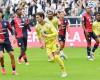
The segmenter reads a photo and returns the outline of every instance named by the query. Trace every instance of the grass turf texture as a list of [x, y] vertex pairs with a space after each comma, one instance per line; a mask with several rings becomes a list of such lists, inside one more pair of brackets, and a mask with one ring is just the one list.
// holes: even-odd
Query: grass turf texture
[[[64, 52], [68, 55], [69, 59], [64, 61], [65, 63], [66, 68], [68, 73], [68, 77], [66, 78], [61, 78], [60, 71], [60, 69], [58, 65], [51, 62], [51, 63], [47, 61], [47, 56], [45, 52], [46, 51], [38, 48], [31, 48], [33, 49], [28, 49], [27, 52], [28, 58], [30, 63], [31, 64], [27, 66], [23, 63], [18, 65], [17, 58], [19, 54], [19, 49], [15, 49], [15, 55], [17, 68], [17, 72], [20, 74], [15, 76], [10, 72], [12, 72], [11, 67], [10, 60], [8, 54], [5, 54], [5, 65], [7, 72], [7, 74], [6, 75], [2, 75], [0, 71], [0, 80], [99, 80], [100, 78], [100, 48], [98, 49], [97, 50], [95, 56], [96, 57], [95, 61], [88, 61], [86, 57], [86, 49], [84, 48], [66, 48], [65, 47]], [[1, 71], [1, 67], [0, 69]]]

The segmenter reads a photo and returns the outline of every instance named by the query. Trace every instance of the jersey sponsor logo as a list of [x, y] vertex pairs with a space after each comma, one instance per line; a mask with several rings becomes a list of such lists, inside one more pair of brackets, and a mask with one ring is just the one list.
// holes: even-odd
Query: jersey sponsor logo
[[25, 26], [20, 25], [19, 28], [23, 28]]
[[4, 26], [7, 26], [7, 23], [5, 21]]
[[0, 34], [6, 34], [6, 32], [0, 32]]
[[0, 34], [6, 34], [5, 29], [6, 31], [6, 28], [2, 28], [4, 29], [0, 30]]
[[21, 46], [21, 43], [18, 43], [19, 46]]

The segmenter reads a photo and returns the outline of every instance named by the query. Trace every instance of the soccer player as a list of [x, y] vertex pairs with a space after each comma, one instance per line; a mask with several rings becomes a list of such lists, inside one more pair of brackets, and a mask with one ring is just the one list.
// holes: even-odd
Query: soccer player
[[54, 12], [50, 10], [48, 10], [47, 13], [47, 17], [46, 21], [52, 23], [57, 30], [58, 30], [58, 18], [54, 16]]
[[27, 45], [27, 29], [29, 28], [28, 24], [29, 26], [29, 23], [27, 19], [21, 16], [24, 14], [22, 14], [22, 10], [23, 9], [19, 8], [16, 10], [16, 14], [17, 14], [14, 18], [11, 23], [13, 24], [11, 25], [14, 25], [15, 32], [18, 44], [19, 48], [20, 46], [21, 51], [18, 59], [18, 63], [20, 64], [24, 61], [21, 59], [24, 59], [26, 65], [29, 65], [29, 63], [27, 59], [26, 53]]
[[[99, 40], [95, 33], [93, 32], [92, 25], [92, 19], [91, 12], [91, 8], [87, 6], [86, 9], [86, 13], [83, 14], [82, 21], [82, 25], [84, 32], [85, 37], [87, 42], [87, 54], [88, 60], [92, 60], [93, 61], [94, 60], [94, 56], [93, 55], [96, 49], [98, 48], [99, 44]], [[93, 38], [96, 42], [94, 45], [93, 49], [91, 51], [91, 38]]]
[[31, 31], [29, 23], [30, 23], [29, 20], [27, 15], [26, 17], [25, 10], [21, 10], [23, 11], [22, 14], [22, 22], [24, 25], [23, 29], [22, 27], [23, 37], [25, 48], [25, 52], [27, 49], [27, 45], [28, 35], [28, 31]]
[[96, 20], [97, 21], [93, 22], [93, 30], [95, 34], [99, 37], [100, 37], [100, 12], [96, 12], [95, 15]]
[[[49, 10], [48, 11], [47, 13], [48, 19], [45, 21], [49, 22], [54, 25], [54, 26], [57, 30], [58, 32], [58, 27], [59, 23], [58, 25], [59, 20], [56, 16], [55, 18], [54, 15], [53, 11]], [[68, 59], [67, 58], [61, 49], [60, 53], [60, 57], [64, 59]], [[59, 37], [59, 36], [58, 35], [58, 37]], [[60, 46], [61, 48], [61, 45]]]
[[[8, 28], [11, 33], [13, 36], [13, 31], [11, 26], [9, 22], [5, 20], [3, 20], [3, 12], [1, 8], [0, 10], [0, 61], [2, 69], [2, 74], [6, 74], [6, 71], [4, 67], [4, 49], [8, 52], [11, 60], [12, 70], [12, 74], [15, 75], [16, 75], [16, 72], [15, 61], [13, 49], [11, 45], [11, 43], [9, 39], [9, 35], [8, 30]], [[14, 39], [14, 36], [13, 37]]]
[[66, 31], [68, 31], [68, 27], [69, 23], [68, 25], [68, 20], [69, 19], [65, 18], [65, 14], [63, 10], [61, 11], [59, 11], [59, 15], [58, 28], [58, 34], [59, 40], [58, 38], [60, 45], [60, 53], [62, 58], [67, 59], [68, 57], [64, 55], [63, 48], [64, 50], [66, 36]]
[[[57, 31], [58, 29], [58, 21], [57, 17], [54, 17], [53, 11], [49, 10], [47, 12], [47, 18], [44, 20], [47, 22], [53, 24], [56, 29]], [[48, 61], [52, 61], [49, 56], [48, 57]]]
[[100, 12], [96, 12], [95, 16], [96, 20], [97, 21], [93, 22], [93, 29], [94, 33], [98, 36], [100, 42]]
[[63, 60], [61, 59], [59, 55], [59, 51], [57, 47], [57, 42], [56, 41], [58, 34], [57, 36], [57, 31], [52, 24], [45, 22], [44, 19], [45, 18], [44, 13], [40, 12], [39, 11], [36, 15], [36, 18], [38, 22], [36, 26], [36, 29], [37, 35], [39, 39], [41, 46], [42, 48], [43, 46], [43, 42], [45, 44], [46, 50], [48, 54], [48, 57], [49, 55], [51, 60], [52, 58], [52, 61], [57, 61], [55, 62], [59, 63], [60, 67], [61, 67], [62, 75], [60, 76], [65, 77], [67, 76], [67, 73], [66, 73]]

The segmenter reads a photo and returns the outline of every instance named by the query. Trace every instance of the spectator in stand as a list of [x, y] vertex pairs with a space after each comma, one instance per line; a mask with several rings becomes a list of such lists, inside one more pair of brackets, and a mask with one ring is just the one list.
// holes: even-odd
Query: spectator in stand
[[100, 1], [98, 1], [96, 9], [98, 11], [100, 11]]
[[87, 6], [91, 7], [92, 13], [93, 15], [94, 13], [95, 12], [96, 12], [97, 0], [90, 0], [87, 2]]

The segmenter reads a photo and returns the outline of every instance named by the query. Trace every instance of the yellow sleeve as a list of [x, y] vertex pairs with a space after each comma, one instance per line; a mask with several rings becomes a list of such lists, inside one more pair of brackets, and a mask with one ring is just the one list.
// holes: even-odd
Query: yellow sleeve
[[58, 30], [58, 18], [56, 17], [54, 17], [54, 24], [53, 22], [54, 27]]
[[45, 45], [45, 42], [42, 36], [41, 32], [39, 28], [34, 29], [36, 30], [37, 36], [39, 40], [40, 45]]
[[41, 34], [38, 28], [36, 27], [35, 29], [38, 37], [40, 41], [41, 37]]
[[48, 34], [47, 37], [54, 37], [58, 35], [57, 32], [56, 28], [51, 24], [49, 28], [51, 32], [51, 34]]
[[92, 28], [93, 26], [93, 30], [95, 33], [96, 27], [95, 28], [95, 23], [94, 21]]
[[58, 18], [56, 18], [56, 22], [57, 28], [58, 30]]
[[93, 26], [93, 31], [96, 35], [100, 34], [98, 32], [98, 28], [96, 24], [96, 22], [94, 22], [92, 28]]

